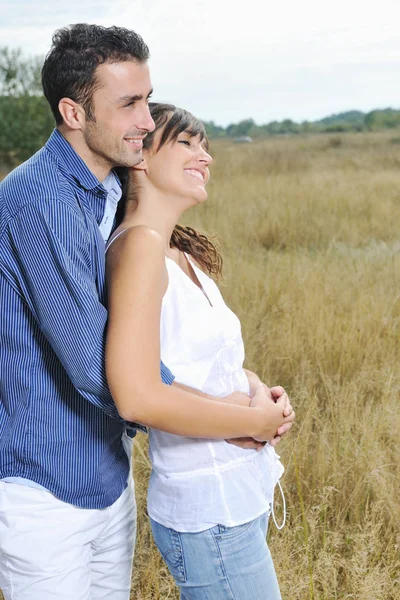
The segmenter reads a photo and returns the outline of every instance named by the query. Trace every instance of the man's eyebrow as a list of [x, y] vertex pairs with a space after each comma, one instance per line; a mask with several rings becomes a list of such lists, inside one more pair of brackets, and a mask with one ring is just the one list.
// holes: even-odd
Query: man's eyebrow
[[[133, 96], [127, 95], [123, 96], [118, 99], [117, 103], [120, 104], [132, 103], [138, 101], [143, 100], [144, 95], [140, 94], [138, 94]], [[153, 88], [148, 94], [146, 98], [148, 99], [152, 94], [153, 92]]]
[[139, 94], [137, 95], [132, 95], [134, 96], [128, 95], [126, 95], [119, 98], [117, 102], [118, 104], [122, 104], [139, 101], [143, 99], [143, 95]]

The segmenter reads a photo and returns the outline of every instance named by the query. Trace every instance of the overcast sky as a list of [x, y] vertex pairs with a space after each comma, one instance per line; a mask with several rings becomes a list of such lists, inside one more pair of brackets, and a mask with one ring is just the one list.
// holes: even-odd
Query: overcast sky
[[134, 0], [70, 0], [64, 4], [51, 0], [0, 0], [0, 45], [21, 48], [26, 55], [44, 55], [49, 49], [53, 30], [76, 21], [129, 27], [140, 33], [150, 48], [151, 56], [150, 64], [155, 100], [172, 102], [191, 111], [203, 120], [212, 120], [224, 126], [251, 117], [259, 124], [290, 118], [296, 121], [319, 119], [330, 114], [352, 109], [368, 111], [374, 108], [400, 107], [400, 0], [337, 0], [330, 2], [319, 0]]

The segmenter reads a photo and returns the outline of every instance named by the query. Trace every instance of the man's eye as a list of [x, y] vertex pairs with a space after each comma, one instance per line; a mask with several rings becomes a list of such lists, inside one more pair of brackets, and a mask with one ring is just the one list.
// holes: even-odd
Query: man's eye
[[129, 102], [124, 106], [126, 107], [130, 107], [134, 105], [136, 103], [133, 101]]

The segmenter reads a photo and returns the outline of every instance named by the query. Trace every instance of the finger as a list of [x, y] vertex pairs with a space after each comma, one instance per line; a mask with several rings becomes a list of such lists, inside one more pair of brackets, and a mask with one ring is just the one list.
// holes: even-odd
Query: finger
[[270, 445], [273, 447], [275, 447], [281, 440], [281, 436], [277, 435], [270, 441]]
[[286, 423], [280, 426], [277, 431], [276, 434], [281, 436], [284, 435], [289, 432], [293, 425], [293, 422], [288, 422], [290, 423]]
[[284, 388], [281, 386], [274, 386], [269, 389], [274, 397], [277, 398], [281, 397], [285, 392]]
[[289, 399], [287, 399], [287, 402], [283, 412], [283, 414], [285, 417], [290, 415], [293, 411], [293, 408], [291, 404]]
[[285, 416], [283, 418], [283, 422], [286, 423], [292, 423], [295, 419], [296, 415], [295, 411], [293, 411], [289, 414], [291, 415]]
[[285, 391], [283, 394], [277, 397], [275, 397], [275, 402], [280, 404], [284, 406], [285, 409], [286, 407], [286, 406], [289, 401], [289, 399]]

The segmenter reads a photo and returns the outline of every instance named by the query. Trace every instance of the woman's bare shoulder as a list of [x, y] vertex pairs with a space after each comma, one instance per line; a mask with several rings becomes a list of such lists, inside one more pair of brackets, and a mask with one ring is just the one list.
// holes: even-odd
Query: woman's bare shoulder
[[136, 241], [139, 242], [143, 240], [149, 243], [158, 244], [158, 245], [162, 244], [162, 237], [158, 232], [151, 228], [145, 225], [135, 225], [122, 229], [119, 233], [117, 229], [114, 243], [115, 245], [117, 242], [124, 243], [132, 243]]
[[164, 246], [162, 237], [156, 230], [144, 225], [135, 225], [117, 232], [107, 250], [107, 262], [114, 261], [116, 257], [120, 258], [132, 255], [138, 256], [144, 253], [152, 256], [157, 255], [164, 255]]

